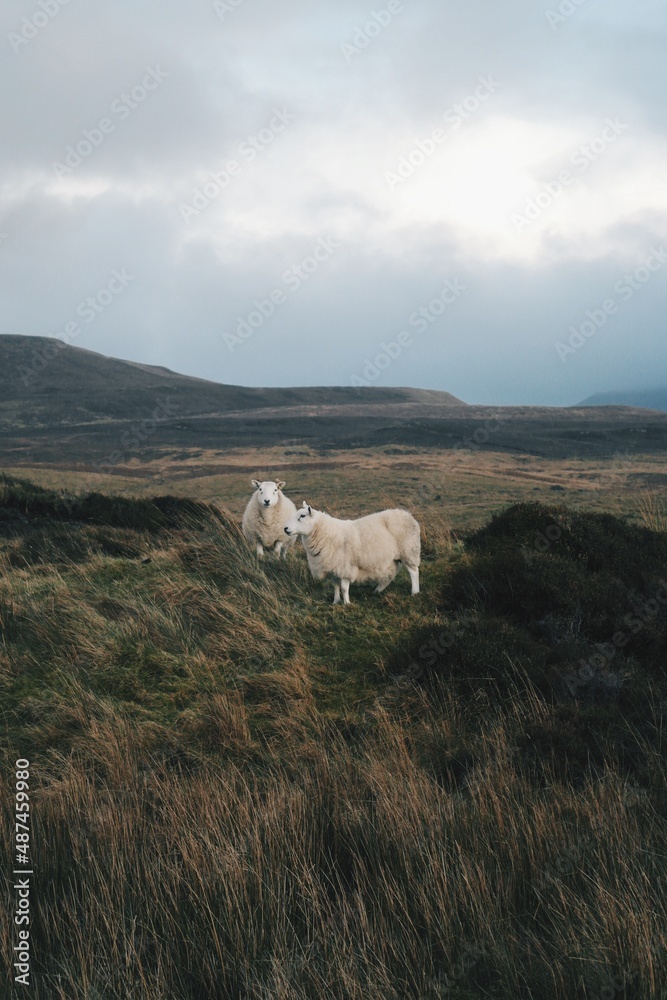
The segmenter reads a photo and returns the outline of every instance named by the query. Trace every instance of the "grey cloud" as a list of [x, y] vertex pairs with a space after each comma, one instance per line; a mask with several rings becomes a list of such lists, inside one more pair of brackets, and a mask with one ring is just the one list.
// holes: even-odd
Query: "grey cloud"
[[[560, 360], [553, 345], [603, 299], [616, 278], [667, 235], [667, 216], [656, 185], [656, 206], [624, 211], [620, 199], [599, 224], [594, 243], [560, 230], [548, 212], [536, 262], [486, 253], [434, 206], [432, 221], [394, 213], [382, 172], [441, 121], [444, 110], [473, 92], [479, 77], [493, 75], [502, 86], [476, 113], [465, 145], [495, 116], [563, 129], [530, 169], [536, 182], [547, 180], [570, 151], [563, 136], [626, 112], [635, 129], [624, 150], [601, 161], [590, 183], [616, 194], [615, 178], [643, 137], [658, 170], [664, 134], [664, 17], [656, 4], [586, 3], [555, 31], [543, 15], [559, 2], [483, 2], [473, 5], [404, 0], [404, 10], [347, 63], [340, 47], [384, 5], [351, 0], [338, 4], [245, 0], [221, 20], [212, 3], [103, 4], [100, 0], [73, 0], [15, 54], [6, 37], [39, 8], [37, 1], [15, 4], [0, 11], [0, 82], [12, 98], [1, 106], [0, 203], [0, 304], [5, 332], [55, 335], [116, 268], [127, 268], [134, 280], [73, 341], [83, 347], [225, 381], [252, 384], [344, 384], [398, 334], [413, 311], [430, 301], [447, 277], [466, 283], [466, 294], [406, 348], [378, 378], [378, 383], [444, 388], [471, 401], [568, 403], [631, 379], [636, 385], [667, 372], [667, 350], [661, 328], [667, 271], [660, 272], [566, 363]], [[237, 155], [240, 141], [265, 126], [277, 106], [295, 112], [296, 120], [189, 224], [178, 213], [199, 183]], [[233, 353], [223, 338], [273, 288], [284, 288], [281, 275], [330, 232], [342, 246]], [[106, 115], [116, 126], [70, 176], [76, 190], [57, 193], [51, 163]], [[148, 67], [159, 65], [169, 75], [130, 115], [117, 121], [108, 113], [113, 101], [140, 82]], [[417, 199], [427, 176], [417, 170], [400, 197]], [[427, 169], [446, 169], [451, 155], [444, 149]], [[490, 151], [485, 165], [490, 179], [496, 166]]]

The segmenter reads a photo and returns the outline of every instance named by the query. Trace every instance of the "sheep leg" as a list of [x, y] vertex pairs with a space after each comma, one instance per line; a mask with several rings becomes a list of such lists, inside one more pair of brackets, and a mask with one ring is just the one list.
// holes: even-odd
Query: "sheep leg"
[[380, 581], [375, 589], [374, 593], [382, 593], [389, 585], [392, 581], [394, 577], [391, 577]]
[[341, 580], [341, 588], [343, 600], [344, 605], [350, 605], [349, 592], [350, 580], [345, 578]]
[[414, 596], [420, 592], [419, 577], [419, 571], [418, 567], [414, 568], [407, 566], [406, 567], [410, 576], [412, 588], [411, 591], [411, 595]]
[[256, 551], [257, 557], [261, 559], [263, 557], [264, 551], [262, 543], [258, 541], [256, 544]]
[[340, 592], [340, 585], [336, 580], [334, 583], [334, 599], [333, 603], [338, 605], [341, 601]]
[[279, 542], [276, 542], [274, 547], [274, 551], [278, 558], [280, 558], [282, 553], [283, 548], [283, 544], [281, 541], [277, 541]]

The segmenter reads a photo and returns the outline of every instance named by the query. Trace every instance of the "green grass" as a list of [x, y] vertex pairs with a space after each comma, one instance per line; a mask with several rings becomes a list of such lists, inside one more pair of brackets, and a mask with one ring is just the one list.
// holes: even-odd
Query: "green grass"
[[[40, 1000], [201, 997], [462, 1000], [580, 1000], [609, 995], [644, 1000], [658, 996], [667, 976], [663, 880], [667, 844], [665, 742], [667, 611], [660, 584], [667, 569], [667, 535], [607, 515], [533, 503], [516, 504], [455, 543], [438, 505], [424, 509], [423, 593], [413, 599], [402, 573], [384, 595], [353, 586], [350, 608], [331, 606], [331, 591], [312, 581], [300, 548], [283, 562], [255, 561], [229, 512], [187, 499], [76, 498], [6, 477], [0, 487], [0, 676], [5, 774], [21, 755], [31, 759], [35, 909], [32, 995]], [[0, 946], [9, 966], [14, 939], [11, 891], [6, 888]], [[13, 821], [4, 802], [5, 829]]]

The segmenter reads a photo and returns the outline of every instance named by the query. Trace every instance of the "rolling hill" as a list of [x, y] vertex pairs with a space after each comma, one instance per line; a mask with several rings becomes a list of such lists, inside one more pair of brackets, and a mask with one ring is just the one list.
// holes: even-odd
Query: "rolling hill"
[[667, 415], [630, 407], [507, 407], [471, 406], [444, 391], [388, 387], [335, 387], [254, 388], [221, 384], [176, 373], [167, 368], [114, 359], [49, 338], [0, 335], [0, 462], [6, 466], [95, 465], [115, 474], [130, 463], [163, 456], [168, 449], [191, 452], [196, 449], [222, 451], [237, 447], [307, 444], [318, 449], [405, 445], [416, 447], [485, 449], [560, 458], [667, 451]]
[[0, 335], [0, 363], [2, 399], [0, 406], [0, 421], [19, 419], [22, 426], [31, 427], [87, 423], [128, 418], [139, 419], [150, 414], [160, 400], [168, 398], [172, 410], [181, 417], [294, 406], [343, 406], [373, 404], [387, 405], [412, 403], [444, 406], [465, 404], [447, 392], [406, 388], [307, 387], [285, 388], [256, 388], [222, 384], [173, 372], [166, 368], [117, 359], [66, 344], [54, 338]]

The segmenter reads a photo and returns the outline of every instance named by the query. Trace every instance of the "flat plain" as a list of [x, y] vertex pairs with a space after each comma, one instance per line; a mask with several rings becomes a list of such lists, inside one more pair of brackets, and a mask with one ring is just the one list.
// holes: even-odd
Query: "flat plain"
[[252, 490], [250, 479], [281, 479], [287, 482], [285, 492], [300, 504], [304, 499], [336, 516], [355, 517], [383, 506], [408, 506], [428, 521], [432, 516], [449, 521], [455, 530], [473, 527], [511, 503], [534, 500], [546, 503], [562, 502], [583, 510], [603, 510], [639, 520], [644, 506], [667, 496], [667, 463], [662, 453], [634, 453], [619, 451], [605, 458], [547, 458], [537, 455], [500, 452], [471, 447], [456, 449], [389, 447], [320, 450], [301, 445], [221, 450], [167, 449], [147, 460], [136, 459], [110, 473], [96, 472], [93, 465], [48, 463], [6, 466], [7, 474], [27, 477], [39, 485], [72, 493], [95, 490], [141, 499], [165, 493], [221, 504], [239, 518]]

